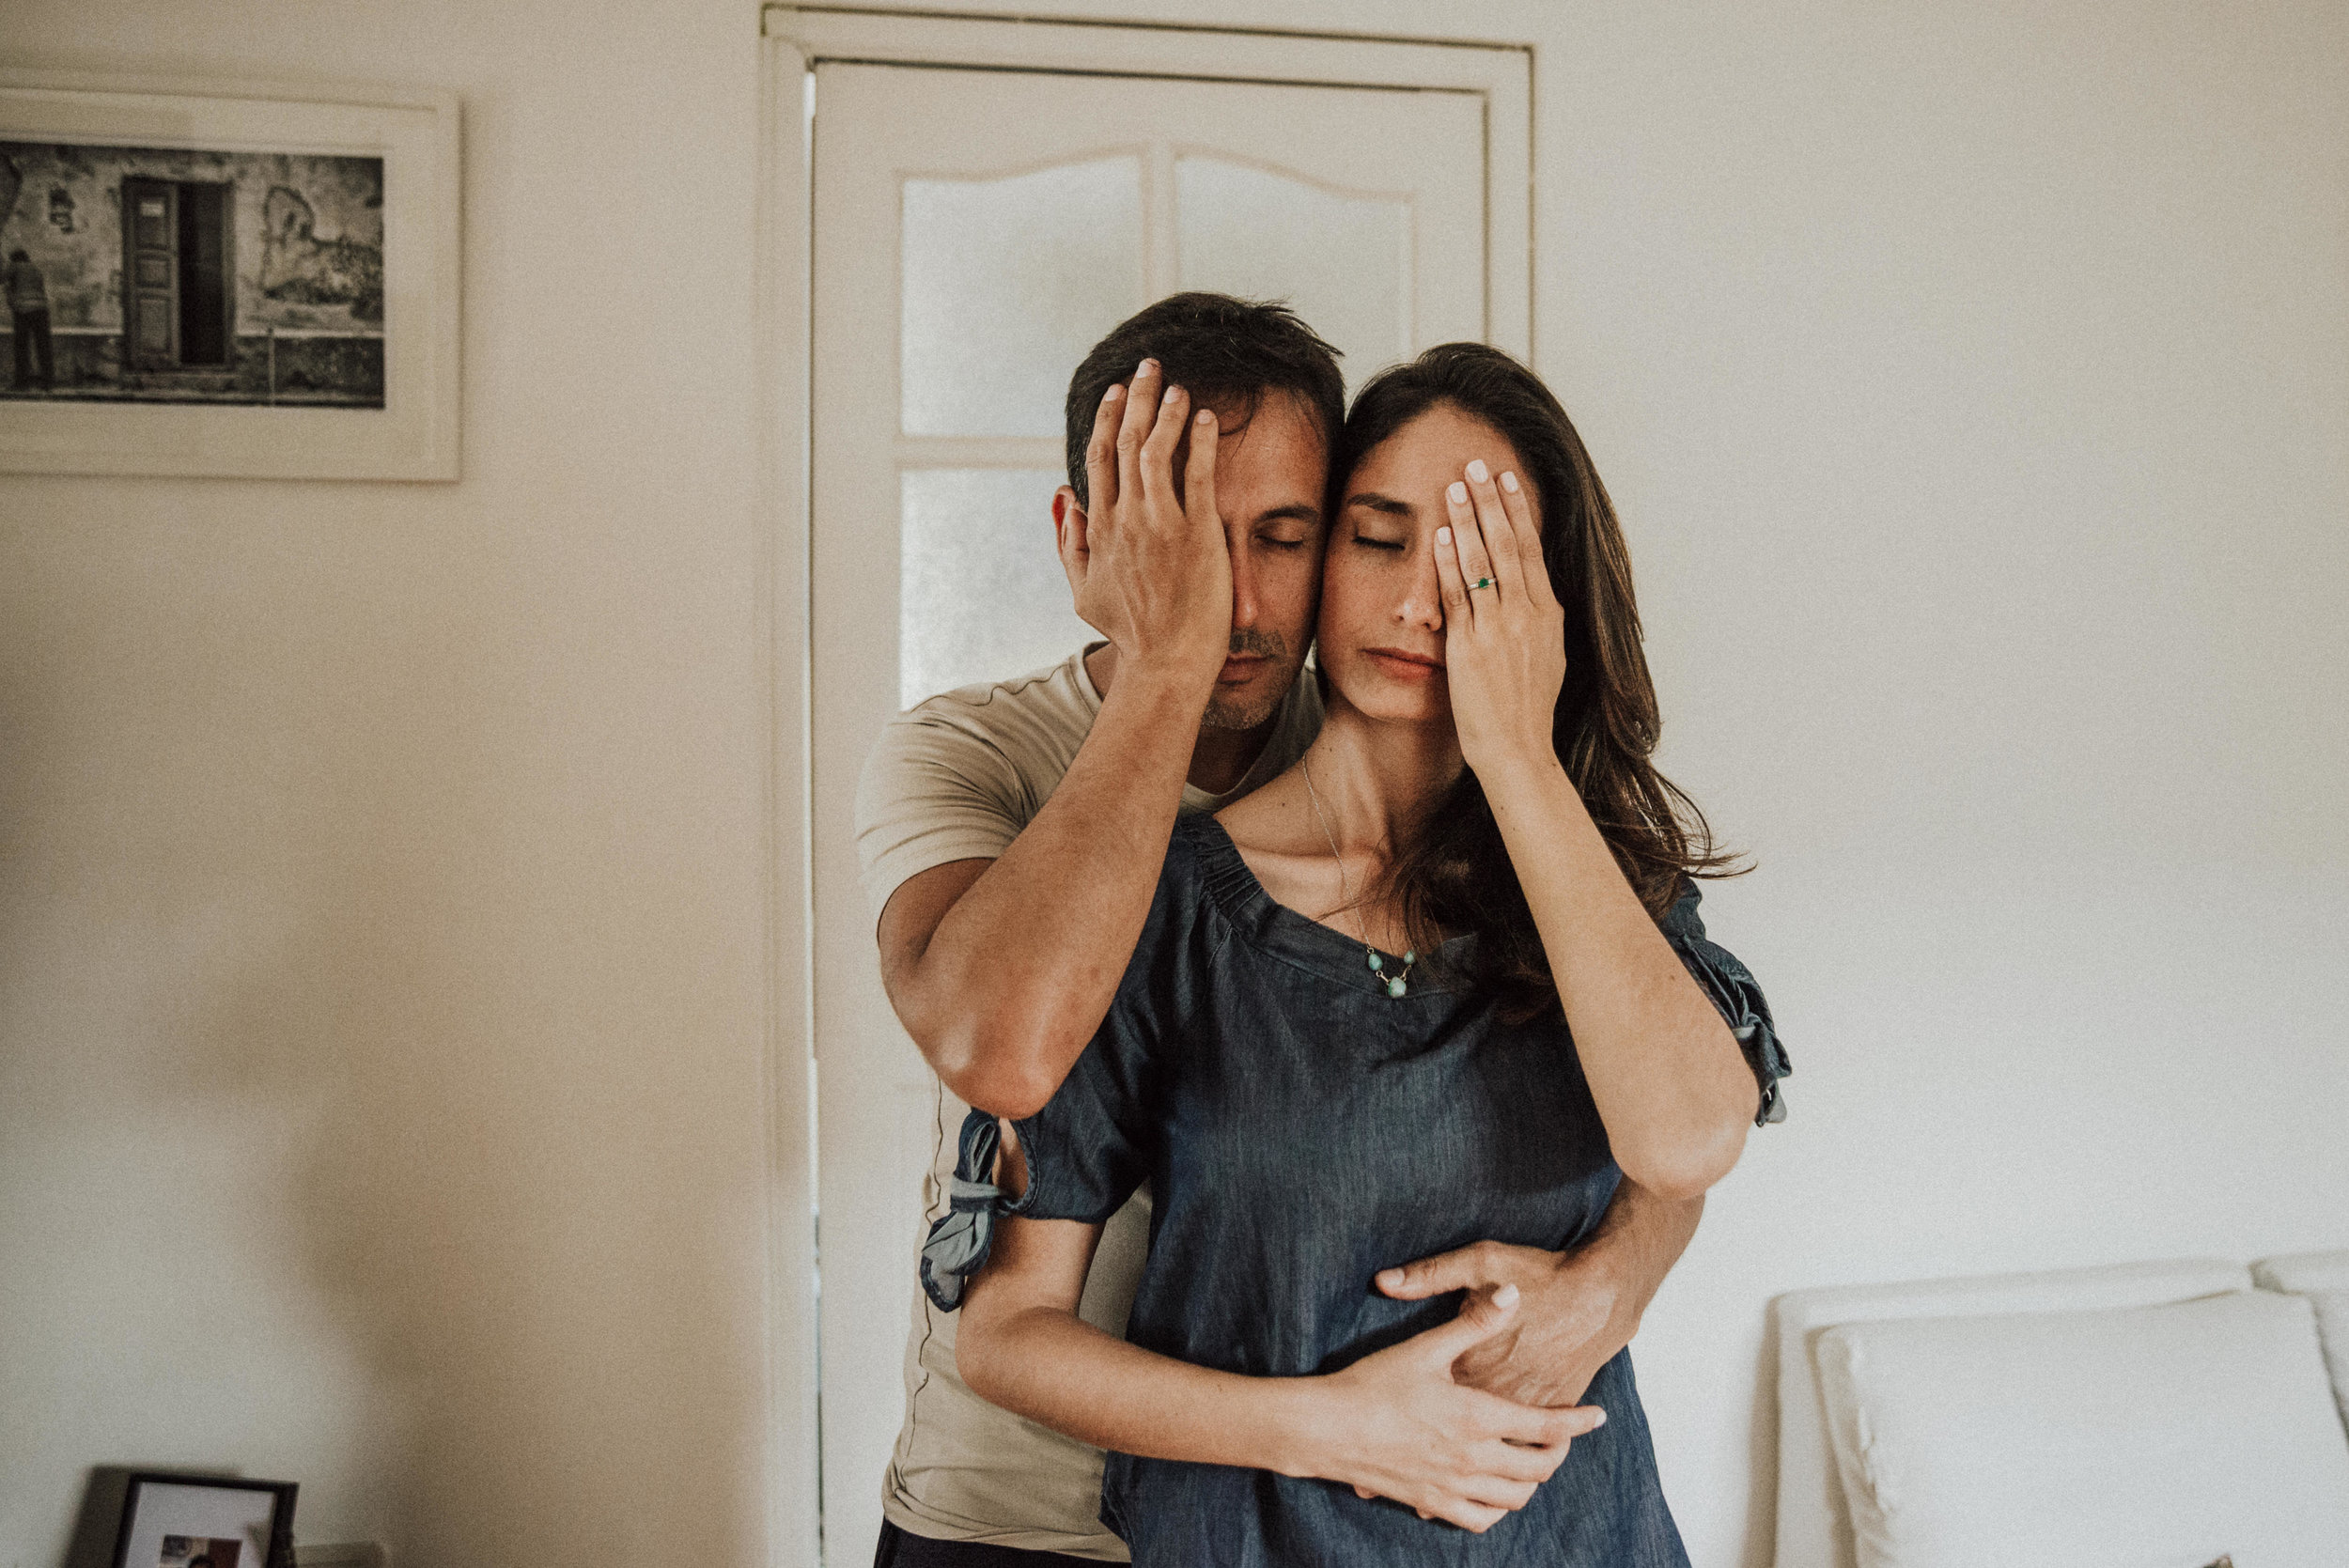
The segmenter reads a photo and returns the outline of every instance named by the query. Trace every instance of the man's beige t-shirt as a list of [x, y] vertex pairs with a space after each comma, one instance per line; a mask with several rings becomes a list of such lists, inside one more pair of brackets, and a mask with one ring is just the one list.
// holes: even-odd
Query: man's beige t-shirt
[[[1048, 800], [1078, 753], [1102, 704], [1080, 653], [1057, 665], [1008, 682], [969, 687], [932, 698], [893, 720], [863, 769], [855, 808], [863, 881], [876, 920], [897, 887], [921, 872], [957, 861], [999, 858]], [[1129, 1552], [1098, 1520], [1101, 1452], [987, 1403], [968, 1389], [955, 1369], [957, 1314], [939, 1312], [917, 1285], [917, 1253], [909, 1251], [906, 1267], [914, 1308], [904, 1370], [908, 1412], [883, 1486], [883, 1513], [898, 1528], [918, 1535], [1124, 1562]], [[1146, 1251], [1150, 1198], [1146, 1188], [1108, 1221], [1079, 1309], [1085, 1321], [1122, 1337]], [[1264, 751], [1233, 791], [1217, 796], [1186, 785], [1183, 812], [1212, 812], [1285, 771], [1316, 735], [1323, 718], [1317, 686], [1307, 669], [1279, 708]], [[924, 1194], [928, 1218], [941, 1213], [965, 1106], [941, 1083], [932, 1166]]]

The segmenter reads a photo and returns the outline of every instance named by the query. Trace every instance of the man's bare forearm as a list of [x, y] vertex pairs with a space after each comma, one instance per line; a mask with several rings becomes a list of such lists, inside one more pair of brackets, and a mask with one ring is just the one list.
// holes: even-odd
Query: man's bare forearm
[[961, 891], [924, 937], [920, 908], [883, 913], [883, 976], [900, 1019], [941, 1078], [966, 1102], [1008, 1117], [1031, 1115], [1048, 1100], [1100, 1024], [1141, 935], [1161, 870], [1215, 671], [1164, 673], [1129, 662], [1120, 670], [1077, 757], [1044, 806], [1007, 849]]
[[1616, 1317], [1627, 1324], [1623, 1338], [1626, 1344], [1664, 1280], [1684, 1253], [1698, 1227], [1705, 1204], [1703, 1197], [1666, 1200], [1627, 1180], [1622, 1182], [1597, 1231], [1582, 1246], [1563, 1255], [1563, 1265], [1601, 1265], [1618, 1284]]

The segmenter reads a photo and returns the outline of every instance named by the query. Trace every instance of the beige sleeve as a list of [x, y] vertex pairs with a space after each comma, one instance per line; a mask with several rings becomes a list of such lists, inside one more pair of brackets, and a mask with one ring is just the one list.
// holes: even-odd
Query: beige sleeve
[[854, 812], [862, 880], [875, 921], [899, 886], [923, 872], [958, 860], [1000, 858], [1034, 813], [1027, 784], [1000, 747], [965, 726], [919, 709], [894, 717], [869, 756], [861, 776]]

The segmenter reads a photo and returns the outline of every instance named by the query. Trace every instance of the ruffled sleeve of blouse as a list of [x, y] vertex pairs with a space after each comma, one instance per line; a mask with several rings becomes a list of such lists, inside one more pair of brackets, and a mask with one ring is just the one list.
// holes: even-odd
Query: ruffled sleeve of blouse
[[995, 1117], [974, 1110], [968, 1114], [960, 1133], [957, 1164], [949, 1185], [949, 1209], [933, 1222], [921, 1251], [919, 1269], [923, 1289], [941, 1311], [954, 1312], [960, 1306], [970, 1279], [986, 1264], [991, 1249], [996, 1222], [1000, 1215], [1021, 1212], [1022, 1203], [1007, 1197], [995, 1183], [996, 1159], [1001, 1139], [1000, 1125]]
[[970, 1281], [987, 1263], [998, 1223], [1006, 1215], [1101, 1223], [1122, 1206], [1146, 1177], [1161, 1096], [1155, 1084], [1163, 1043], [1180, 1032], [1180, 1020], [1206, 984], [1199, 915], [1200, 869], [1189, 835], [1177, 828], [1144, 930], [1102, 1024], [1045, 1108], [1015, 1125], [1028, 1176], [1025, 1192], [1015, 1201], [994, 1182], [1002, 1128], [995, 1117], [973, 1110], [963, 1125], [946, 1211], [933, 1222], [921, 1252], [920, 1274], [925, 1291], [942, 1312], [958, 1310]]
[[1702, 895], [1692, 882], [1659, 924], [1668, 939], [1724, 1018], [1742, 1049], [1760, 1089], [1756, 1126], [1775, 1124], [1785, 1120], [1786, 1107], [1781, 1080], [1791, 1074], [1791, 1064], [1778, 1036], [1766, 997], [1750, 970], [1731, 953], [1706, 939], [1704, 926], [1696, 910]]

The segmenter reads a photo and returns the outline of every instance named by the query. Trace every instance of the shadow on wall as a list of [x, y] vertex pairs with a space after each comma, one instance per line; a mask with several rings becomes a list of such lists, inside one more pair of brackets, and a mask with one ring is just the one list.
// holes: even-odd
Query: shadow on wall
[[[364, 536], [382, 520], [362, 504], [341, 533], [311, 517], [208, 530], [183, 508], [82, 536], [0, 592], [0, 938], [17, 1032], [43, 1045], [0, 1057], [1, 1110], [0, 1223], [25, 1224], [43, 1250], [17, 1260], [39, 1320], [0, 1368], [59, 1419], [25, 1456], [73, 1470], [0, 1480], [27, 1515], [65, 1510], [69, 1477], [95, 1459], [273, 1473], [299, 1481], [321, 1529], [386, 1540], [405, 1561], [523, 1562], [597, 1531], [626, 1543], [644, 1528], [606, 1485], [612, 1425], [574, 1347], [545, 1332], [582, 1286], [543, 1234], [573, 1197], [517, 1152], [517, 1119], [562, 1123], [557, 1092], [533, 1097], [526, 1057], [549, 1032], [515, 973], [513, 923], [480, 849], [501, 834], [480, 671], [496, 661], [481, 636], [509, 583], [464, 582], [465, 553], [400, 536], [401, 559]], [[109, 1568], [122, 1470], [89, 1475], [66, 1568]], [[170, 1269], [225, 1281], [208, 1293], [159, 1294], [142, 1283]], [[563, 1134], [521, 1127], [524, 1149]]]

